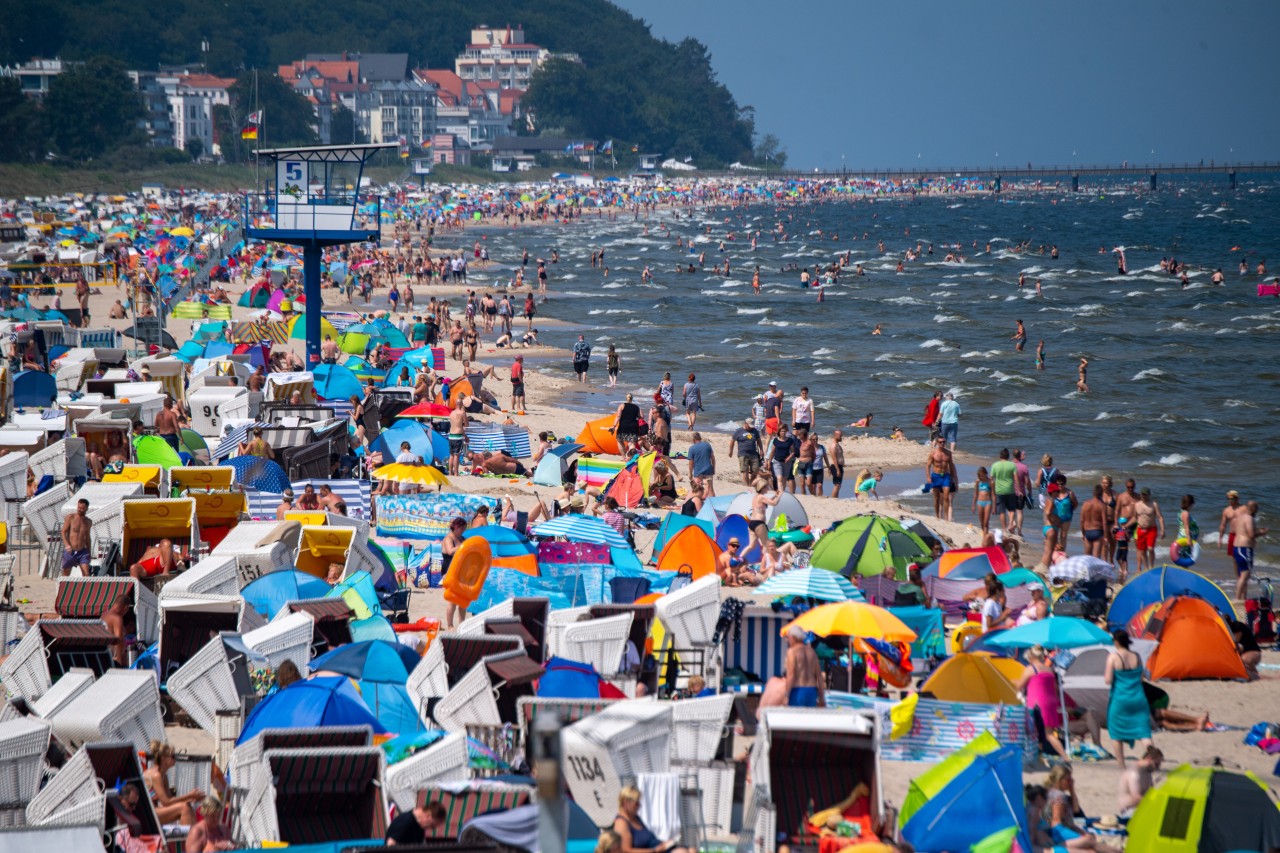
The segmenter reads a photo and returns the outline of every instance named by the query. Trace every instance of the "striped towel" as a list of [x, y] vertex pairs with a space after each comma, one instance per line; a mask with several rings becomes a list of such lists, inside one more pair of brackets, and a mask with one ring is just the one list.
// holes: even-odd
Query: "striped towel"
[[586, 457], [578, 459], [577, 476], [577, 486], [593, 486], [601, 489], [616, 476], [626, 463], [622, 461], [615, 461]]
[[212, 460], [219, 461], [233, 456], [237, 451], [240, 443], [247, 440], [249, 433], [256, 427], [270, 427], [269, 423], [249, 423], [232, 429], [226, 433], [217, 446], [212, 450], [210, 455]]
[[[327, 485], [346, 503], [348, 516], [357, 519], [368, 519], [371, 496], [371, 485], [368, 481], [345, 479], [303, 479], [290, 483], [295, 494], [300, 496], [305, 486], [309, 484], [318, 490], [321, 485]], [[247, 490], [250, 517], [255, 520], [274, 520], [276, 509], [281, 501], [281, 495], [253, 490]]]
[[478, 424], [467, 428], [466, 432], [468, 444], [472, 451], [495, 451], [502, 450], [518, 459], [532, 457], [532, 452], [530, 435], [527, 428], [518, 426], [494, 424]]

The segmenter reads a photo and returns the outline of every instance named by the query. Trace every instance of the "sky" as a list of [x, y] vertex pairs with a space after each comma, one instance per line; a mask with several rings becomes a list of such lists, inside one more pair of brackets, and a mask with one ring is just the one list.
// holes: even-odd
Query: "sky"
[[793, 167], [837, 169], [841, 167], [997, 166], [1001, 163], [1065, 164], [1280, 161], [1280, 56], [1273, 37], [1280, 28], [1280, 0], [1073, 0], [982, 0], [972, 3], [938, 0], [614, 0], [615, 4], [650, 23], [653, 34], [674, 42], [692, 35], [709, 47], [715, 72], [741, 105], [755, 106], [757, 132], [778, 135]]

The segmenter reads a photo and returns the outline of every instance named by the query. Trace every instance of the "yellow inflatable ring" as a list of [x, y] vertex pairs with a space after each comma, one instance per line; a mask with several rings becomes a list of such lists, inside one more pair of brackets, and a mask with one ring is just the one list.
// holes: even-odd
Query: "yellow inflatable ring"
[[952, 634], [951, 638], [952, 654], [958, 654], [963, 653], [971, 643], [984, 633], [981, 624], [976, 622], [965, 622], [956, 628]]

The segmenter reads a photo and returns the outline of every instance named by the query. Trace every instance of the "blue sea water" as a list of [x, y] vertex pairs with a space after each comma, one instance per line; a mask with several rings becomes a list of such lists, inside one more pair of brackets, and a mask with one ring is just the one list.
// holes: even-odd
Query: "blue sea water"
[[[1261, 525], [1280, 510], [1279, 454], [1273, 446], [1280, 406], [1280, 373], [1275, 348], [1280, 338], [1280, 298], [1256, 296], [1258, 262], [1267, 262], [1269, 282], [1280, 269], [1280, 187], [1273, 176], [1243, 181], [1233, 192], [1223, 176], [1166, 178], [1158, 191], [1116, 180], [1069, 191], [1023, 193], [701, 209], [639, 222], [627, 217], [488, 237], [495, 261], [558, 249], [563, 260], [551, 268], [551, 301], [541, 313], [575, 325], [547, 342], [565, 346], [582, 330], [594, 346], [602, 379], [604, 350], [613, 343], [622, 355], [623, 391], [652, 390], [665, 370], [678, 380], [694, 371], [705, 395], [704, 423], [725, 428], [749, 412], [751, 398], [775, 378], [790, 395], [807, 385], [816, 401], [822, 433], [874, 412], [877, 435], [896, 425], [922, 439], [921, 413], [933, 389], [953, 392], [963, 408], [959, 449], [993, 459], [1000, 447], [1022, 447], [1033, 462], [1047, 452], [1082, 494], [1104, 473], [1151, 487], [1173, 530], [1180, 496], [1194, 493], [1201, 530], [1214, 533], [1227, 488], [1262, 503]], [[867, 271], [863, 278], [846, 273], [820, 304], [786, 265], [828, 264], [846, 252]], [[1189, 287], [1160, 269], [1161, 258], [1174, 258], [1191, 266]], [[1010, 338], [1020, 318], [1030, 337], [1024, 353], [1016, 353]], [[1076, 391], [1077, 362], [1087, 356], [1089, 394]], [[934, 250], [894, 271], [905, 251], [920, 244]], [[610, 275], [589, 266], [590, 252], [604, 248]], [[705, 251], [705, 267], [694, 274], [673, 271]], [[1280, 550], [1262, 540], [1260, 562], [1276, 562]], [[473, 284], [502, 278], [500, 267], [473, 274]], [[1124, 247], [1129, 274], [1119, 276], [1113, 247]], [[1033, 350], [1044, 340], [1047, 368], [1035, 369]], [[754, 296], [750, 279], [758, 264], [764, 291]], [[947, 247], [957, 244], [964, 261], [947, 263]], [[733, 263], [730, 276], [711, 274], [726, 258]], [[676, 236], [695, 240], [695, 252], [676, 246]], [[1210, 284], [1216, 267], [1226, 275], [1225, 287]], [[749, 245], [752, 231], [761, 231], [756, 250]], [[779, 222], [790, 239], [774, 240]], [[647, 265], [656, 280], [640, 281]]]

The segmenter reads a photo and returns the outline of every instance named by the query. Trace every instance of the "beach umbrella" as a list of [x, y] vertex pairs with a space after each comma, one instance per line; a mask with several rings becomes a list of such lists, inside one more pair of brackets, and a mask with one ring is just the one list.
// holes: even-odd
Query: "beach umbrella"
[[422, 418], [426, 419], [437, 418], [448, 418], [452, 411], [449, 407], [438, 403], [424, 401], [416, 404], [398, 413], [397, 418]]
[[1047, 600], [1051, 600], [1051, 591], [1047, 583], [1035, 572], [1025, 568], [1016, 568], [1002, 574], [997, 575], [997, 578], [1004, 587], [1009, 588], [1035, 583], [1043, 589]]
[[378, 640], [351, 643], [337, 648], [311, 661], [310, 667], [313, 672], [329, 672], [348, 676], [362, 682], [400, 684], [406, 683], [410, 673], [421, 659], [413, 650], [401, 644]]
[[168, 233], [172, 236], [179, 237], [185, 237], [189, 238], [194, 237], [194, 231], [189, 227], [185, 226], [182, 226], [171, 229]]
[[413, 420], [397, 420], [391, 426], [379, 433], [378, 437], [369, 443], [369, 452], [380, 452], [385, 460], [393, 459], [399, 454], [401, 442], [408, 442], [411, 451], [428, 464], [449, 459], [450, 454], [448, 441], [445, 436]]
[[430, 486], [436, 485], [445, 486], [451, 485], [445, 475], [432, 465], [416, 465], [397, 463], [384, 465], [372, 472], [372, 478], [380, 480], [387, 480], [400, 483], [411, 483]]
[[913, 642], [918, 635], [887, 609], [863, 602], [844, 601], [815, 607], [784, 626], [781, 633], [784, 637], [791, 627], [799, 627], [806, 631], [822, 637], [839, 636], [899, 642]]
[[1115, 570], [1111, 563], [1105, 560], [1088, 555], [1076, 555], [1065, 559], [1055, 565], [1050, 567], [1049, 572], [1050, 579], [1055, 582], [1064, 582], [1072, 583], [1077, 581], [1104, 578], [1108, 580], [1113, 580], [1115, 576]]
[[621, 691], [603, 679], [591, 664], [582, 663], [554, 656], [545, 664], [545, 673], [538, 681], [537, 696], [541, 698], [576, 699], [625, 698]]
[[907, 563], [927, 558], [930, 552], [921, 539], [903, 528], [898, 520], [872, 513], [850, 517], [839, 523], [819, 539], [813, 549], [810, 565], [838, 572], [850, 579], [855, 573], [865, 576], [874, 576], [882, 573], [886, 567], [893, 566], [899, 580], [905, 580]]
[[991, 573], [999, 575], [1008, 571], [1013, 567], [1002, 549], [997, 547], [953, 549], [944, 553], [922, 571], [922, 576], [935, 576], [955, 580], [973, 580], [980, 579]]
[[315, 367], [312, 372], [314, 377], [314, 391], [318, 397], [332, 400], [337, 399], [346, 400], [353, 396], [362, 397], [363, 389], [355, 373], [345, 367], [335, 364], [322, 364]]
[[245, 723], [236, 744], [244, 744], [265, 729], [286, 728], [305, 728], [370, 725], [376, 734], [388, 733], [347, 677], [340, 676], [322, 676], [295, 683], [265, 698], [255, 706]]
[[325, 597], [331, 589], [329, 584], [313, 575], [289, 568], [283, 568], [267, 573], [245, 585], [241, 592], [244, 602], [267, 619], [273, 618], [288, 602]]
[[228, 459], [226, 464], [236, 469], [236, 482], [248, 488], [273, 494], [281, 494], [286, 489], [291, 487], [290, 480], [282, 468], [275, 461], [255, 456], [238, 456]]
[[611, 547], [628, 548], [629, 544], [623, 536], [601, 519], [576, 513], [570, 513], [540, 524], [529, 531], [531, 536], [546, 538], [563, 538], [572, 542], [607, 545]]
[[796, 596], [836, 602], [845, 601], [864, 601], [862, 593], [849, 581], [837, 573], [811, 567], [795, 569], [777, 574], [768, 579], [754, 590], [754, 594], [777, 597]]
[[183, 462], [178, 453], [162, 437], [144, 435], [134, 439], [135, 458], [138, 463], [157, 465], [165, 469], [182, 466]]

